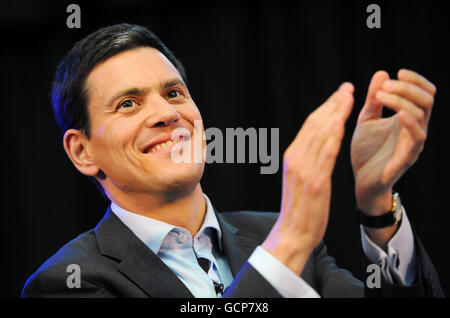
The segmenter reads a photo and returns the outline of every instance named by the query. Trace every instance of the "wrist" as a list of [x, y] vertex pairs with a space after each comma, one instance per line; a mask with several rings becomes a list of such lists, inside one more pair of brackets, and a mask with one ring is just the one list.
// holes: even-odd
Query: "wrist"
[[391, 209], [392, 205], [392, 189], [389, 189], [388, 191], [380, 195], [375, 197], [371, 197], [367, 199], [357, 199], [357, 204], [360, 211], [367, 215], [372, 216], [376, 216], [381, 215], [385, 213]]
[[402, 214], [402, 207], [400, 198], [398, 193], [391, 194], [391, 207], [380, 214], [379, 211], [385, 208], [381, 205], [376, 205], [379, 210], [371, 210], [371, 214], [361, 213], [360, 209], [360, 221], [363, 226], [366, 233], [374, 243], [386, 251], [386, 245], [396, 232], [399, 226], [399, 222], [401, 222]]
[[303, 240], [298, 237], [294, 237], [288, 234], [282, 234], [278, 233], [274, 234], [271, 233], [261, 246], [265, 250], [286, 266], [293, 272], [299, 276], [302, 272], [304, 267], [308, 259], [314, 248], [313, 244], [309, 244], [307, 240]]
[[365, 232], [369, 237], [372, 241], [372, 242], [378, 246], [386, 252], [387, 252], [387, 245], [390, 240], [395, 234], [399, 226], [399, 224], [396, 224], [380, 229], [375, 229], [367, 227], [364, 226], [364, 230]]

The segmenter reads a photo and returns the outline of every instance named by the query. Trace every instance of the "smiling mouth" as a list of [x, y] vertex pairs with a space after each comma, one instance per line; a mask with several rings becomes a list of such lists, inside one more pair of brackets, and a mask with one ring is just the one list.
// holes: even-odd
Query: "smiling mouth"
[[172, 140], [172, 139], [166, 141], [151, 145], [146, 148], [145, 148], [143, 152], [147, 154], [148, 153], [154, 153], [162, 149], [169, 148], [181, 142], [186, 141], [190, 139], [190, 136], [186, 135], [181, 135], [177, 138], [179, 139]]

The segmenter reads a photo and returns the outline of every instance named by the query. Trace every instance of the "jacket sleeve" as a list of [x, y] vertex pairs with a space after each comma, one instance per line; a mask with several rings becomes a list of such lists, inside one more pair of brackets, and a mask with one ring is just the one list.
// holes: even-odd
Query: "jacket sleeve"
[[[416, 257], [418, 274], [415, 282], [412, 286], [394, 285], [388, 284], [381, 275], [381, 288], [376, 288], [370, 289], [348, 271], [337, 266], [335, 259], [328, 254], [326, 245], [322, 242], [318, 245], [312, 254], [309, 261], [313, 263], [313, 268], [314, 276], [313, 281], [308, 282], [322, 297], [331, 298], [359, 298], [363, 297], [372, 298], [419, 297], [445, 297], [439, 282], [438, 276], [434, 267], [417, 235], [415, 235]], [[281, 296], [270, 283], [268, 283], [247, 261], [236, 276], [232, 284], [225, 292], [223, 297], [244, 297], [267, 298], [277, 298]], [[364, 272], [369, 262], [362, 252]]]
[[263, 276], [256, 271], [249, 262], [246, 262], [240, 270], [234, 279], [232, 283], [225, 291], [223, 297], [230, 298], [228, 297], [237, 298], [280, 298], [282, 297], [270, 283], [265, 280]]
[[[364, 293], [364, 288], [362, 282], [353, 277], [349, 271], [338, 268], [333, 257], [328, 255], [325, 244], [322, 242], [314, 251], [311, 255], [307, 263], [312, 265], [305, 269], [309, 272], [303, 279], [323, 297], [363, 297]], [[239, 272], [236, 276], [231, 286], [224, 292], [224, 297], [244, 297], [267, 298], [277, 298], [281, 296], [274, 287], [247, 262], [246, 262]], [[311, 278], [311, 267], [313, 274]]]
[[314, 258], [314, 282], [316, 286], [316, 290], [322, 297], [331, 298], [360, 298], [364, 296], [364, 287], [362, 282], [356, 278], [347, 270], [338, 267], [334, 258], [327, 253], [327, 248], [323, 241], [316, 247], [313, 254]]

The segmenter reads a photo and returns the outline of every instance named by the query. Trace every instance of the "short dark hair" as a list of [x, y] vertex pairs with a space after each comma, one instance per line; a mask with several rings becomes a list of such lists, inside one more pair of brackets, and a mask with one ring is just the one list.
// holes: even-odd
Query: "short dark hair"
[[[160, 51], [176, 68], [185, 82], [187, 82], [186, 74], [183, 65], [156, 35], [144, 27], [138, 25], [123, 23], [99, 29], [76, 43], [62, 60], [57, 67], [55, 78], [52, 87], [51, 100], [55, 118], [63, 134], [69, 129], [78, 129], [89, 139], [91, 135], [88, 108], [88, 92], [86, 86], [86, 80], [92, 70], [100, 63], [122, 52], [141, 47], [151, 47]], [[95, 184], [105, 198], [104, 190], [95, 178], [88, 177]], [[103, 178], [104, 174], [100, 170], [99, 177]]]

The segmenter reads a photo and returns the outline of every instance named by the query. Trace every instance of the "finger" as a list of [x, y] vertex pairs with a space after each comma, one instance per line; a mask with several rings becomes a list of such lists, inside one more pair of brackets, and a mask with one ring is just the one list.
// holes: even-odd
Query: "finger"
[[[352, 108], [354, 99], [352, 94], [349, 93], [353, 91], [353, 85], [349, 85], [345, 84], [326, 101], [329, 108], [334, 109], [334, 113], [328, 114], [325, 112], [312, 114], [301, 130], [300, 138], [295, 144], [291, 144], [286, 152], [284, 159], [291, 160], [303, 168], [307, 171], [313, 169], [316, 165], [321, 155], [322, 157], [321, 149], [326, 142], [331, 138], [336, 138], [334, 128], [337, 123], [342, 123], [343, 127], [348, 118]], [[336, 159], [328, 155], [327, 158], [332, 161]], [[339, 150], [341, 140], [339, 139], [337, 146]], [[329, 163], [334, 166], [333, 162]], [[318, 173], [322, 173], [319, 169]]]
[[331, 137], [333, 137], [334, 132], [333, 130], [336, 123], [345, 123], [348, 118], [352, 108], [354, 100], [353, 95], [350, 93], [352, 86], [345, 86], [332, 96], [336, 105], [333, 113], [324, 113], [322, 118], [317, 117], [320, 123], [318, 126], [316, 123], [316, 130], [312, 132], [314, 135], [312, 142], [307, 153], [308, 157], [315, 162], [320, 154], [320, 150], [326, 141]]
[[348, 82], [345, 82], [317, 109], [312, 113], [308, 117], [292, 143], [292, 146], [296, 148], [303, 147], [309, 147], [315, 132], [319, 130], [324, 124], [324, 123], [338, 112], [346, 120], [350, 114], [353, 104], [353, 94], [354, 88], [352, 84]]
[[345, 121], [347, 120], [351, 112], [354, 100], [353, 94], [354, 90], [354, 86], [349, 82], [344, 82], [339, 88], [323, 105], [323, 111], [320, 113], [318, 113], [318, 117], [322, 122], [330, 119], [335, 116], [340, 116]]
[[316, 170], [322, 172], [326, 177], [330, 177], [334, 169], [337, 157], [341, 147], [342, 140], [344, 135], [345, 127], [345, 123], [338, 118], [332, 122], [332, 133], [330, 137], [326, 141], [320, 149], [319, 156], [317, 161]]
[[433, 95], [429, 93], [421, 87], [411, 83], [403, 81], [393, 80], [388, 80], [383, 83], [383, 88], [385, 91], [399, 95], [405, 98], [415, 104], [422, 107], [426, 112], [430, 109], [434, 103], [434, 99]]
[[408, 100], [398, 95], [390, 93], [383, 91], [377, 91], [376, 96], [377, 100], [387, 107], [394, 110], [394, 111], [399, 112], [403, 110], [407, 112], [423, 123], [425, 118], [425, 112], [419, 107]]
[[354, 92], [354, 85], [350, 82], [344, 82], [344, 84], [343, 82], [339, 88], [339, 90], [342, 90], [348, 92], [349, 94], [353, 94]]
[[424, 143], [426, 138], [426, 132], [425, 128], [421, 125], [419, 121], [407, 112], [405, 111], [400, 111], [398, 114], [399, 121], [402, 126], [406, 128], [412, 137], [416, 142], [419, 145]]
[[340, 94], [339, 98], [340, 102], [339, 109], [339, 113], [344, 121], [344, 122], [347, 120], [350, 115], [354, 102], [354, 86], [350, 82], [346, 82], [341, 85], [340, 90]]
[[388, 73], [384, 71], [377, 71], [373, 76], [370, 83], [365, 103], [358, 117], [357, 123], [363, 122], [372, 119], [381, 118], [382, 112], [383, 104], [378, 101], [375, 96], [377, 91], [381, 89], [384, 82], [389, 79]]
[[328, 142], [328, 140], [334, 138], [336, 122], [340, 123], [344, 121], [338, 116], [334, 116], [332, 120], [329, 120], [323, 124], [323, 126], [318, 130], [314, 132], [313, 140], [309, 147], [306, 150], [304, 155], [303, 160], [308, 162], [308, 163], [312, 167], [316, 166], [318, 162], [320, 157], [323, 155], [322, 150], [323, 146]]
[[323, 121], [332, 116], [337, 112], [341, 113], [344, 117], [348, 117], [350, 104], [349, 103], [350, 99], [353, 99], [354, 87], [352, 83], [348, 82], [343, 82], [339, 87], [317, 110], [315, 116], [319, 118]]
[[436, 94], [436, 86], [427, 79], [421, 75], [411, 70], [405, 69], [400, 69], [397, 75], [399, 80], [406, 81], [415, 84], [419, 86], [429, 93], [429, 94], [434, 95]]
[[414, 117], [404, 111], [400, 111], [397, 115], [400, 123], [408, 132], [412, 138], [399, 145], [388, 164], [386, 167], [385, 173], [383, 177], [384, 182], [388, 182], [388, 180], [392, 180], [396, 182], [399, 178], [418, 158], [423, 148], [424, 143], [426, 139], [426, 131]]

